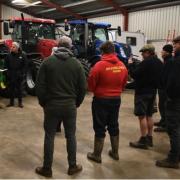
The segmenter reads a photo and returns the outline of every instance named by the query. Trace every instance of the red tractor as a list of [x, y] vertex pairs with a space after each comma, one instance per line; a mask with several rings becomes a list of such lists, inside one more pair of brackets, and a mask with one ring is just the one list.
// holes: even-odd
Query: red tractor
[[[7, 35], [11, 34], [11, 39], [3, 40], [0, 41], [0, 86], [1, 92], [6, 92], [7, 94], [8, 86], [8, 82], [6, 82], [6, 71], [3, 69], [5, 57], [9, 51], [11, 47], [13, 41], [19, 42], [23, 51], [26, 52], [29, 64], [28, 69], [24, 82], [24, 88], [26, 85], [27, 92], [30, 94], [34, 95], [35, 93], [35, 81], [38, 69], [43, 59], [51, 54], [52, 48], [57, 45], [57, 43], [55, 39], [55, 21], [53, 20], [48, 19], [30, 18], [24, 18], [22, 13], [21, 18], [17, 18], [15, 17], [8, 20], [1, 20], [3, 23], [4, 35]], [[12, 30], [10, 34], [9, 29], [13, 29]]]

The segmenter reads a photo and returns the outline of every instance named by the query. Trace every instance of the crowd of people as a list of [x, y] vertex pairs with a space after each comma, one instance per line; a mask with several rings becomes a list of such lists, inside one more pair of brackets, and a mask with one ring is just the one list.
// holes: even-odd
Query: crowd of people
[[[131, 148], [148, 149], [153, 146], [153, 110], [157, 89], [159, 97], [159, 107], [161, 119], [157, 124], [160, 132], [163, 128], [168, 134], [170, 139], [170, 152], [165, 159], [156, 161], [156, 165], [160, 167], [175, 168], [179, 168], [180, 154], [180, 35], [173, 40], [173, 46], [169, 44], [165, 45], [162, 50], [163, 62], [156, 56], [154, 46], [149, 44], [142, 47], [140, 51], [142, 54], [143, 60], [139, 65], [135, 67], [133, 61], [129, 60], [128, 65], [128, 69], [118, 58], [115, 52], [114, 44], [110, 41], [103, 43], [100, 48], [102, 55], [101, 60], [92, 67], [87, 80], [86, 79], [82, 65], [77, 60], [71, 50], [72, 46], [72, 41], [68, 36], [64, 36], [59, 39], [57, 48], [53, 49], [53, 53], [42, 63], [37, 77], [36, 86], [36, 92], [38, 100], [44, 111], [44, 129], [45, 133], [44, 142], [44, 160], [42, 166], [36, 168], [35, 172], [40, 175], [47, 177], [52, 177], [52, 169], [54, 146], [54, 139], [58, 128], [62, 122], [65, 130], [65, 134], [69, 168], [67, 174], [72, 175], [81, 171], [83, 166], [76, 162], [76, 125], [77, 109], [83, 102], [87, 89], [93, 93], [92, 107], [92, 112], [94, 136], [94, 151], [87, 154], [87, 158], [97, 163], [102, 163], [101, 155], [104, 143], [106, 128], [110, 136], [111, 148], [108, 155], [115, 160], [119, 160], [119, 156], [118, 152], [119, 146], [119, 125], [118, 121], [121, 102], [121, 94], [124, 89], [127, 82], [128, 72], [135, 81], [134, 108], [134, 114], [138, 117], [140, 126], [140, 137], [138, 141], [128, 143]], [[8, 56], [8, 69], [10, 76], [12, 73], [11, 82], [11, 92], [14, 92], [16, 82], [20, 82], [23, 72], [26, 68], [26, 64], [20, 61], [25, 57], [22, 53], [17, 55], [19, 46], [15, 42], [12, 47], [12, 51]], [[14, 106], [14, 94], [11, 93], [9, 106]], [[18, 93], [19, 107], [23, 107], [22, 102], [22, 94]], [[13, 64], [12, 55], [18, 63], [17, 67]], [[19, 68], [24, 70], [17, 71]]]

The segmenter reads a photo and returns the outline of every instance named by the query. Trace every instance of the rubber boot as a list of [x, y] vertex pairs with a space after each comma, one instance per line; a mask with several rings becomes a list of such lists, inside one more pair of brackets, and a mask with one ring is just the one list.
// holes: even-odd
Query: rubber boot
[[103, 148], [104, 142], [104, 138], [99, 138], [95, 137], [94, 142], [94, 152], [92, 153], [89, 152], [87, 155], [87, 158], [98, 163], [101, 163], [102, 162], [101, 155]]
[[109, 156], [115, 160], [119, 160], [119, 156], [118, 152], [119, 146], [119, 135], [117, 136], [110, 136], [111, 146], [112, 148], [109, 152]]

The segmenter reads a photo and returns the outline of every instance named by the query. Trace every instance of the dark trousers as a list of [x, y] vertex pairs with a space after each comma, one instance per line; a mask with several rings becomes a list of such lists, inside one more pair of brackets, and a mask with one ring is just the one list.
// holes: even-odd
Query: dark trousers
[[9, 85], [10, 99], [10, 104], [14, 104], [14, 100], [16, 96], [17, 96], [19, 103], [22, 103], [22, 81], [20, 80], [16, 80], [18, 81], [11, 81]]
[[57, 126], [62, 119], [65, 131], [66, 144], [68, 156], [68, 160], [69, 166], [73, 166], [76, 165], [76, 138], [75, 134], [76, 130], [76, 115], [77, 113], [75, 105], [68, 105], [70, 106], [50, 107], [45, 107], [44, 110], [44, 116], [45, 114], [44, 123], [45, 136], [44, 143], [44, 162], [43, 166], [46, 168], [51, 168], [52, 166], [53, 159], [54, 145], [54, 140], [56, 132]]
[[119, 111], [121, 101], [120, 98], [116, 99], [112, 99], [98, 98], [94, 97], [93, 99], [92, 106], [93, 124], [93, 128], [95, 132], [95, 136], [99, 138], [105, 138], [106, 126], [110, 136], [115, 136], [119, 135], [119, 125], [118, 121]]
[[169, 155], [168, 155], [171, 160], [174, 161], [178, 162], [180, 155], [180, 100], [167, 100], [166, 112], [167, 126], [168, 133], [170, 140], [170, 150]]
[[165, 110], [167, 98], [165, 91], [161, 89], [158, 89], [159, 102], [158, 107], [159, 105], [159, 110], [161, 118], [160, 122], [162, 127], [166, 127], [166, 123], [167, 125], [166, 121]]

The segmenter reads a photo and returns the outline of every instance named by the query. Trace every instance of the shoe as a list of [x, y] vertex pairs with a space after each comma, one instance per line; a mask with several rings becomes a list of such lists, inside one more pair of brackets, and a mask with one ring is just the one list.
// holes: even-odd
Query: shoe
[[23, 108], [24, 107], [23, 104], [19, 104], [18, 107]]
[[149, 147], [153, 147], [153, 137], [148, 135], [147, 136], [147, 143]]
[[36, 173], [40, 175], [45, 177], [50, 178], [52, 177], [52, 170], [51, 169], [47, 169], [43, 167], [37, 167], [35, 170]]
[[77, 164], [77, 165], [69, 167], [68, 170], [68, 175], [72, 175], [77, 173], [81, 171], [82, 171], [82, 166], [79, 164]]
[[145, 137], [141, 137], [137, 142], [130, 142], [129, 145], [130, 147], [142, 149], [148, 149], [148, 141], [146, 135]]
[[119, 135], [117, 136], [110, 136], [110, 138], [112, 150], [109, 151], [109, 156], [115, 160], [119, 160], [119, 156], [118, 152], [119, 146]]
[[154, 132], [167, 132], [166, 128], [160, 126], [156, 128], [155, 127]]
[[178, 169], [179, 167], [179, 163], [178, 162], [174, 162], [172, 161], [167, 158], [163, 160], [160, 160], [156, 161], [156, 166], [161, 167], [167, 168], [171, 168]]
[[94, 152], [92, 153], [89, 152], [87, 155], [87, 158], [97, 163], [101, 163], [102, 162], [101, 155], [104, 143], [104, 138], [99, 138], [95, 137], [94, 142]]
[[13, 107], [15, 105], [13, 104], [9, 103], [11, 104], [6, 105], [6, 107]]
[[155, 122], [154, 125], [155, 126], [161, 126], [161, 119], [159, 122]]

